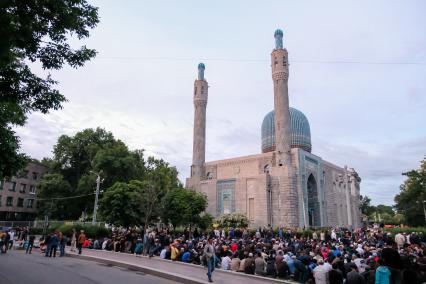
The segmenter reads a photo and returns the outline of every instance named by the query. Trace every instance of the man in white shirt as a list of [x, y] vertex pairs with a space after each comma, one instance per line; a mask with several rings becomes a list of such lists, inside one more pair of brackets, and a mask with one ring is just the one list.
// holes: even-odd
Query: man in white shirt
[[318, 284], [327, 284], [328, 282], [328, 272], [331, 271], [327, 268], [329, 267], [324, 266], [324, 262], [321, 258], [319, 261], [318, 259], [318, 266], [313, 270], [313, 274], [315, 279], [315, 283]]
[[324, 266], [328, 272], [329, 271], [332, 270], [332, 265], [329, 263], [328, 259], [325, 259], [324, 262]]
[[359, 254], [356, 254], [353, 259], [353, 261], [357, 267], [359, 273], [363, 273], [364, 272], [366, 268], [366, 264], [364, 259], [359, 256]]
[[222, 258], [221, 265], [221, 266], [223, 270], [230, 270], [231, 261], [232, 261], [229, 255], [229, 254], [228, 252], [224, 258]]
[[105, 239], [102, 244], [102, 250], [106, 250], [107, 245], [108, 243], [108, 239]]
[[364, 251], [362, 247], [362, 244], [358, 244], [356, 250], [359, 254], [361, 256], [365, 255], [364, 254]]
[[331, 233], [331, 239], [333, 240], [337, 240], [337, 235], [334, 229], [333, 229]]
[[16, 231], [12, 231], [12, 230], [8, 232], [9, 236], [10, 236], [9, 245], [9, 249], [12, 249], [14, 240], [15, 232]]
[[167, 249], [165, 248], [163, 248], [160, 253], [160, 257], [161, 259], [165, 259], [166, 257]]

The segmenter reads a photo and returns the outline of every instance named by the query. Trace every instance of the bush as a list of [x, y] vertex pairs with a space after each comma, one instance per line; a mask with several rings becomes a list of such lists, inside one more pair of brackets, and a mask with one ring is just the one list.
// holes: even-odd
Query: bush
[[214, 221], [219, 224], [220, 227], [225, 228], [234, 227], [234, 228], [238, 227], [242, 227], [245, 228], [248, 226], [249, 222], [248, 218], [245, 215], [241, 214], [233, 213], [235, 214], [227, 214], [223, 215]]
[[394, 236], [399, 233], [405, 233], [420, 232], [423, 234], [423, 238], [426, 237], [426, 228], [424, 227], [405, 227], [399, 228], [401, 227], [397, 227], [393, 228], [384, 228], [383, 231], [388, 232], [392, 234], [392, 236]]
[[[44, 228], [30, 228], [29, 231], [29, 235], [43, 235], [44, 231]], [[46, 233], [51, 233], [55, 231], [55, 229], [53, 228], [47, 228]]]

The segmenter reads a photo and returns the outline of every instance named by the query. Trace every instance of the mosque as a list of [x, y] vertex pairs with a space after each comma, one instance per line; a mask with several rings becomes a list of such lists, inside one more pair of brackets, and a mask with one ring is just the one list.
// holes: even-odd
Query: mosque
[[337, 166], [312, 153], [311, 135], [309, 122], [305, 115], [299, 110], [289, 107], [288, 87], [289, 69], [288, 52], [283, 46], [283, 32], [279, 29], [275, 31], [275, 47], [271, 54], [272, 79], [274, 88], [274, 109], [264, 117], [261, 127], [261, 147], [262, 153], [253, 155], [208, 162], [205, 161], [206, 130], [206, 111], [208, 96], [208, 84], [204, 76], [205, 66], [202, 62], [198, 66], [198, 76], [194, 84], [194, 104], [195, 112], [194, 119], [193, 158], [190, 177], [186, 181], [186, 187], [205, 194], [208, 200], [207, 212], [216, 217], [231, 213], [245, 214], [248, 218], [251, 226], [280, 226], [296, 228], [317, 227], [359, 227], [361, 222], [359, 204], [361, 178], [353, 168]]

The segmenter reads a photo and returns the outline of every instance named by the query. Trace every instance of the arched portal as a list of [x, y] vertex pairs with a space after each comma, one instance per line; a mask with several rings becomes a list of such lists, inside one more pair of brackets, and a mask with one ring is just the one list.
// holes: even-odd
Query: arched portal
[[310, 227], [315, 226], [313, 227], [319, 226], [321, 225], [319, 204], [318, 195], [317, 183], [313, 175], [311, 174], [308, 179], [307, 182], [308, 208], [308, 223]]
[[230, 196], [228, 194], [224, 194], [223, 197], [223, 213], [226, 214], [230, 214], [231, 212], [231, 203]]

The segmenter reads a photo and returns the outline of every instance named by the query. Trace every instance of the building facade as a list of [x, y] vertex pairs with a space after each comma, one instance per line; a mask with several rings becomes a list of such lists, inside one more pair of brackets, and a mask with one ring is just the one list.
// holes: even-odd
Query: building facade
[[26, 221], [35, 219], [37, 212], [37, 203], [36, 199], [38, 182], [41, 178], [48, 170], [48, 168], [38, 162], [32, 161], [28, 163], [25, 169], [15, 176], [10, 179], [5, 179], [0, 181], [0, 220], [11, 221]]
[[283, 46], [283, 31], [277, 30], [274, 35], [275, 39], [275, 47], [271, 54], [272, 77], [274, 89], [274, 109], [265, 116], [261, 126], [261, 154], [209, 162], [205, 162], [206, 113], [208, 97], [208, 84], [204, 76], [205, 66], [201, 62], [198, 67], [198, 77], [194, 84], [194, 106], [195, 110], [194, 121], [193, 162], [191, 168], [191, 176], [186, 181], [186, 188], [207, 194], [208, 202], [207, 212], [216, 217], [231, 213], [241, 213], [247, 216], [252, 226], [319, 227], [339, 226], [352, 228], [360, 226], [359, 196], [361, 179], [353, 168], [337, 166], [312, 153], [311, 136], [309, 121], [302, 112], [289, 106], [288, 83], [289, 73], [288, 52]]

